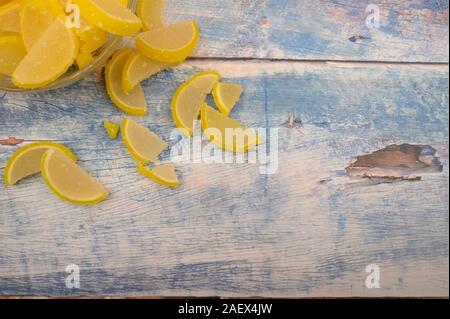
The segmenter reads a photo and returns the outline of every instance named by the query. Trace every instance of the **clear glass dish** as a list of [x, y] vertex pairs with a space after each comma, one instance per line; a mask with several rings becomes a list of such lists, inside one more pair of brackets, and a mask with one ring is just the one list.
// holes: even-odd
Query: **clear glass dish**
[[[96, 52], [94, 61], [82, 71], [75, 67], [71, 67], [66, 73], [54, 82], [49, 85], [48, 86], [32, 90], [19, 88], [12, 83], [8, 77], [3, 77], [0, 81], [0, 90], [16, 92], [29, 92], [46, 91], [61, 88], [75, 83], [84, 78], [88, 75], [103, 67], [120, 45], [123, 37], [115, 35], [110, 35], [108, 41]], [[128, 0], [128, 7], [134, 12], [136, 12], [137, 2], [139, 0]]]

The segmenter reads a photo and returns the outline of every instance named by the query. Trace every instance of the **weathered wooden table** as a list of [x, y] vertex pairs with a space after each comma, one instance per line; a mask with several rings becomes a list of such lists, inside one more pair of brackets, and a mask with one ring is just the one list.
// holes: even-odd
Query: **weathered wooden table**
[[[152, 110], [149, 116], [137, 119], [167, 139], [174, 128], [169, 105], [174, 90], [191, 75], [199, 70], [212, 69], [222, 72], [225, 79], [242, 83], [247, 91], [232, 116], [253, 127], [279, 128], [279, 168], [274, 175], [261, 175], [257, 164], [189, 164], [178, 166], [184, 185], [178, 190], [163, 188], [139, 176], [132, 161], [120, 141], [108, 141], [102, 127], [102, 119], [121, 120], [124, 116], [107, 98], [103, 82], [94, 75], [71, 87], [51, 92], [26, 94], [0, 93], [0, 165], [2, 169], [14, 150], [32, 140], [50, 140], [64, 143], [75, 151], [84, 167], [103, 182], [111, 192], [109, 199], [96, 207], [80, 207], [64, 202], [53, 196], [37, 175], [11, 188], [0, 187], [0, 296], [256, 296], [279, 297], [400, 296], [449, 296], [449, 213], [448, 186], [449, 104], [448, 42], [449, 4], [444, 0], [377, 1], [381, 19], [379, 28], [366, 24], [368, 0], [319, 1], [293, 0], [168, 0], [168, 20], [173, 22], [195, 17], [201, 26], [202, 38], [194, 57], [181, 66], [158, 75], [143, 84]], [[76, 264], [80, 270], [80, 289], [66, 287], [66, 266]], [[366, 284], [366, 267], [372, 263], [379, 267], [380, 289]], [[25, 140], [16, 147], [8, 137]]]

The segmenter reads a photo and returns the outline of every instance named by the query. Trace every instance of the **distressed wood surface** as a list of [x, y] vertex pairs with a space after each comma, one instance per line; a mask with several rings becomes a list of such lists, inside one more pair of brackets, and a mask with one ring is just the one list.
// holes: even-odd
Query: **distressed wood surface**
[[[173, 129], [169, 105], [172, 94], [183, 81], [198, 70], [213, 69], [222, 72], [226, 80], [241, 82], [247, 91], [232, 115], [251, 127], [279, 128], [279, 168], [274, 175], [261, 175], [259, 164], [193, 164], [177, 165], [183, 184], [177, 191], [160, 187], [140, 176], [120, 140], [108, 141], [102, 126], [102, 119], [120, 120], [125, 116], [108, 101], [103, 83], [92, 76], [71, 87], [52, 92], [24, 94], [3, 94], [0, 98], [0, 136], [29, 140], [51, 140], [63, 142], [78, 155], [81, 165], [104, 183], [112, 194], [107, 201], [93, 208], [79, 207], [62, 201], [51, 194], [38, 175], [10, 188], [0, 187], [0, 295], [95, 296], [256, 296], [279, 297], [405, 296], [448, 296], [449, 268], [448, 135], [448, 67], [389, 64], [194, 60], [143, 83], [152, 110], [149, 116], [137, 119], [168, 140]], [[429, 172], [419, 172], [421, 181], [376, 180], [347, 175], [346, 168], [358, 158], [391, 145], [406, 143], [434, 148], [443, 168]], [[77, 263], [81, 272], [81, 288], [72, 290], [65, 287], [65, 267]], [[381, 271], [381, 289], [366, 289], [366, 265], [378, 264]], [[0, 168], [7, 160], [17, 147], [0, 146]]]
[[[194, 17], [199, 22], [202, 33], [201, 44], [194, 55], [200, 57], [285, 59], [308, 60], [348, 60], [357, 61], [448, 62], [449, 35], [449, 0], [374, 1], [366, 0], [228, 0], [173, 0], [168, 2], [167, 21], [179, 21]], [[369, 14], [365, 12], [369, 4], [378, 4], [380, 11], [380, 28], [369, 29], [365, 24]]]
[[[133, 162], [121, 142], [108, 140], [102, 127], [103, 119], [119, 121], [125, 116], [109, 102], [102, 81], [92, 76], [71, 87], [52, 92], [23, 94], [0, 93], [0, 180], [7, 160], [18, 147], [35, 140], [59, 141], [73, 149], [80, 159], [80, 164], [105, 184], [112, 194], [107, 201], [96, 207], [79, 207], [62, 201], [51, 194], [38, 175], [10, 188], [0, 187], [0, 296], [213, 296], [321, 297], [366, 296], [431, 296], [448, 297], [449, 278], [448, 125], [449, 100], [448, 89], [448, 0], [378, 1], [382, 22], [380, 29], [369, 29], [365, 24], [368, 1], [218, 0], [168, 0], [168, 22], [194, 18], [199, 21], [203, 36], [193, 59], [144, 83], [151, 111], [149, 116], [136, 119], [169, 141], [173, 128], [169, 106], [172, 94], [183, 81], [199, 70], [213, 69], [222, 72], [226, 80], [242, 83], [247, 91], [232, 115], [250, 127], [279, 128], [278, 171], [272, 175], [260, 175], [261, 164], [177, 164], [183, 185], [178, 191], [160, 187], [138, 175]], [[72, 290], [65, 287], [66, 266], [74, 263], [80, 267], [81, 288]], [[377, 264], [381, 271], [381, 289], [366, 289], [366, 269], [368, 264]]]

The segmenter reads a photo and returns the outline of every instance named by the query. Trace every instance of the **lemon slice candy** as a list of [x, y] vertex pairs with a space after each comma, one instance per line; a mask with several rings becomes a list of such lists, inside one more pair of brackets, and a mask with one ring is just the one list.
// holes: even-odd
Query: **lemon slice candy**
[[14, 71], [20, 62], [26, 55], [26, 50], [20, 37], [16, 35], [9, 35], [7, 36], [0, 36], [0, 74], [6, 75], [10, 76]]
[[7, 3], [0, 7], [0, 31], [6, 31], [19, 33], [21, 31], [19, 11], [20, 11], [20, 4], [21, 0], [17, 0]]
[[171, 187], [179, 187], [180, 183], [176, 174], [175, 167], [171, 164], [167, 164], [156, 166], [153, 170], [143, 165], [142, 163], [138, 162], [137, 167], [140, 174], [146, 177], [151, 179], [160, 184]]
[[67, 155], [72, 161], [76, 161], [76, 157], [71, 150], [60, 144], [49, 142], [40, 142], [38, 143], [32, 143], [17, 150], [8, 161], [4, 175], [4, 179], [5, 185], [10, 186], [14, 185], [26, 177], [39, 173], [41, 170], [41, 159], [44, 153], [50, 149], [58, 149]]
[[[59, 0], [60, 4], [63, 6], [64, 10], [68, 4], [74, 0]], [[118, 1], [121, 5], [126, 7], [128, 4], [128, 0], [111, 0], [114, 1]]]
[[194, 121], [198, 119], [200, 113], [200, 109], [205, 100], [207, 95], [212, 91], [214, 84], [220, 80], [220, 74], [213, 71], [207, 71], [195, 75], [188, 80], [176, 91], [172, 100], [172, 113], [173, 119], [177, 127], [184, 133], [189, 136], [192, 136], [193, 132]]
[[122, 86], [122, 76], [125, 63], [132, 52], [132, 49], [124, 48], [119, 50], [107, 64], [105, 72], [105, 78], [107, 91], [111, 99], [115, 104], [115, 105], [128, 114], [139, 116], [147, 114], [147, 104], [145, 96], [141, 86], [138, 83], [128, 94], [123, 91]]
[[69, 157], [65, 153], [55, 149], [51, 149], [44, 153], [41, 162], [41, 170], [43, 178], [51, 190], [58, 196], [63, 199], [76, 204], [87, 205], [94, 205], [104, 200], [108, 195], [108, 191], [95, 179], [79, 166]]
[[65, 27], [65, 16], [63, 15], [56, 19], [35, 44], [18, 66], [14, 72], [12, 78], [15, 85], [22, 88], [28, 89], [32, 89], [45, 86], [51, 83], [63, 75], [74, 62], [78, 52], [78, 40], [73, 31]]
[[[73, 1], [74, 0], [59, 0], [60, 4], [65, 8], [69, 3]], [[111, 0], [114, 1], [118, 1], [121, 5], [126, 7], [128, 4], [128, 0]]]
[[11, 36], [11, 35], [16, 36], [20, 36], [20, 34], [15, 32], [5, 31], [0, 31], [0, 37]]
[[113, 140], [116, 139], [120, 130], [120, 126], [116, 123], [110, 121], [106, 121], [106, 119], [103, 123], [105, 131], [106, 131], [109, 138]]
[[[201, 121], [204, 132], [210, 139], [214, 143], [225, 150], [236, 152], [246, 152], [258, 145], [259, 139], [255, 132], [252, 133], [245, 128], [242, 124], [235, 120], [230, 118], [214, 109], [206, 104], [203, 104], [201, 110]], [[216, 133], [220, 133], [220, 137], [216, 134]], [[235, 133], [231, 135], [230, 133]]]
[[94, 58], [91, 53], [87, 52], [82, 52], [77, 56], [76, 60], [77, 66], [78, 66], [80, 70], [85, 68], [89, 65], [94, 61]]
[[80, 52], [86, 52], [91, 53], [97, 50], [105, 44], [108, 39], [108, 33], [105, 31], [90, 24], [83, 19], [81, 21], [81, 27], [76, 31], [79, 37], [80, 41]]
[[187, 21], [165, 27], [155, 29], [139, 34], [136, 39], [136, 46], [141, 52], [149, 58], [156, 61], [174, 63], [183, 61], [190, 55], [198, 43], [199, 37], [199, 29], [197, 23], [194, 21]]
[[126, 62], [123, 70], [122, 79], [122, 88], [126, 94], [133, 90], [139, 83], [148, 78], [174, 65], [173, 64], [162, 62], [153, 61], [148, 58], [139, 52], [135, 51], [128, 58]]
[[135, 158], [135, 160], [144, 164], [147, 164], [155, 161], [162, 152], [168, 147], [167, 143], [160, 138], [148, 129], [129, 119], [124, 119], [122, 123], [121, 130], [123, 141], [131, 155]]
[[79, 6], [81, 14], [84, 18], [97, 27], [113, 34], [124, 36], [131, 36], [138, 32], [142, 26], [141, 20], [122, 4], [118, 1], [106, 0], [73, 0], [73, 3]]
[[[108, 39], [108, 32], [97, 27], [92, 24], [82, 17], [80, 17], [80, 27], [75, 29], [76, 33], [79, 37], [80, 42], [80, 46], [79, 48], [81, 52], [87, 52], [91, 53], [95, 51], [105, 44]], [[60, 0], [62, 6], [65, 8], [67, 7], [69, 1], [73, 0]]]
[[139, 5], [137, 11], [138, 16], [140, 17], [146, 30], [151, 30], [156, 28], [160, 28], [164, 26], [164, 20], [163, 18], [166, 5], [166, 0], [140, 0]]
[[20, 8], [20, 20], [22, 39], [27, 50], [30, 50], [48, 28], [52, 24], [56, 17], [64, 13], [64, 12], [58, 0], [49, 0], [45, 1], [39, 0], [22, 0]]
[[226, 83], [216, 83], [212, 92], [216, 105], [223, 114], [228, 115], [234, 107], [239, 100], [243, 92], [243, 88], [240, 84]]

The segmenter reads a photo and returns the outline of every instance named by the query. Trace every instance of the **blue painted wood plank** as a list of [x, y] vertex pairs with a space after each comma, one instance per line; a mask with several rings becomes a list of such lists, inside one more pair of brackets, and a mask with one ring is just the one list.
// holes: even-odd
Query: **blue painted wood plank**
[[[213, 68], [223, 73], [225, 80], [242, 83], [247, 90], [232, 115], [250, 127], [279, 128], [279, 168], [273, 176], [260, 175], [260, 164], [177, 164], [183, 184], [177, 191], [160, 187], [138, 175], [134, 164], [120, 140], [110, 142], [102, 128], [102, 119], [121, 120], [125, 115], [109, 102], [102, 82], [92, 76], [71, 87], [52, 92], [23, 94], [7, 93], [0, 98], [0, 139], [10, 136], [27, 140], [57, 140], [72, 148], [80, 159], [80, 164], [105, 184], [112, 194], [108, 200], [96, 207], [80, 207], [64, 202], [53, 196], [37, 175], [11, 188], [0, 187], [0, 295], [38, 295], [61, 296], [95, 295], [182, 296], [280, 296], [299, 297], [330, 296], [448, 296], [448, 203], [448, 72], [447, 67], [350, 63], [251, 62], [197, 60], [162, 73], [143, 83], [151, 108], [149, 116], [136, 119], [168, 140], [174, 127], [169, 106], [172, 94], [181, 83], [197, 71]], [[379, 183], [347, 176], [345, 169], [356, 157], [391, 145], [404, 143], [431, 145], [445, 167], [442, 172], [424, 174], [419, 182]], [[366, 266], [373, 263], [380, 265], [382, 289], [365, 288]], [[72, 290], [65, 286], [65, 267], [70, 264], [80, 265], [81, 288]], [[0, 146], [0, 167], [4, 167], [7, 159], [17, 147]]]
[[428, 62], [448, 62], [449, 7], [448, 0], [376, 1], [380, 19], [379, 27], [373, 28], [365, 22], [371, 14], [366, 12], [374, 2], [367, 0], [312, 1], [296, 0], [255, 0], [251, 1], [195, 0], [190, 1], [178, 0], [168, 1], [167, 20], [171, 22], [193, 18], [198, 20], [202, 33], [201, 44], [194, 54], [198, 57], [249, 58], [274, 59], [328, 60]]

